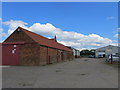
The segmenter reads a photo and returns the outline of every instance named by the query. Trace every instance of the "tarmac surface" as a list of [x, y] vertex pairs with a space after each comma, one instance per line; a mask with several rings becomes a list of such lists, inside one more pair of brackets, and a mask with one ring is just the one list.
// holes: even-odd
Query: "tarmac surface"
[[106, 63], [104, 59], [88, 58], [81, 58], [70, 61], [54, 64], [43, 66], [6, 66], [2, 67], [2, 87], [5, 88], [118, 88], [118, 67], [111, 65]]

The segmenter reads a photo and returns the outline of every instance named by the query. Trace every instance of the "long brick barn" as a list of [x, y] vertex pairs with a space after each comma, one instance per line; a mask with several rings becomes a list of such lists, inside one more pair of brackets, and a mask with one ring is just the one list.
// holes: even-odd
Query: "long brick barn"
[[72, 50], [61, 44], [57, 42], [56, 38], [52, 39], [49, 39], [37, 34], [20, 27], [18, 27], [2, 44], [2, 64], [5, 65], [43, 65], [55, 63], [61, 62], [69, 60], [72, 60], [73, 58]]

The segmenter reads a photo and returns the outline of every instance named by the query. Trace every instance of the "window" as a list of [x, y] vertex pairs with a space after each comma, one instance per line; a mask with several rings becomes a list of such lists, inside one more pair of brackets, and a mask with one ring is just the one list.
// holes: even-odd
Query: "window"
[[19, 32], [20, 30], [21, 29], [16, 30]]
[[17, 47], [15, 44], [13, 47]]

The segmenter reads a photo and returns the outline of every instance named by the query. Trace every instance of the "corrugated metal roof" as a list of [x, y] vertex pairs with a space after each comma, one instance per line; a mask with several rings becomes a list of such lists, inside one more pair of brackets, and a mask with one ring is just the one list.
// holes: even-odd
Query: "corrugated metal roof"
[[32, 32], [20, 27], [17, 27], [22, 30], [35, 41], [41, 45], [42, 45], [54, 48], [63, 50], [67, 51], [71, 51], [72, 50], [68, 48], [62, 44], [59, 43], [54, 40], [52, 40], [37, 34], [33, 32]]

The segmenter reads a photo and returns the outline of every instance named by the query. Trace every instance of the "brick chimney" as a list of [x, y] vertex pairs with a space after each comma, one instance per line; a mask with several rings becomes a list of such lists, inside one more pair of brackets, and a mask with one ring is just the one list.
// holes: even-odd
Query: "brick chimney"
[[57, 42], [56, 36], [55, 34], [54, 40]]

